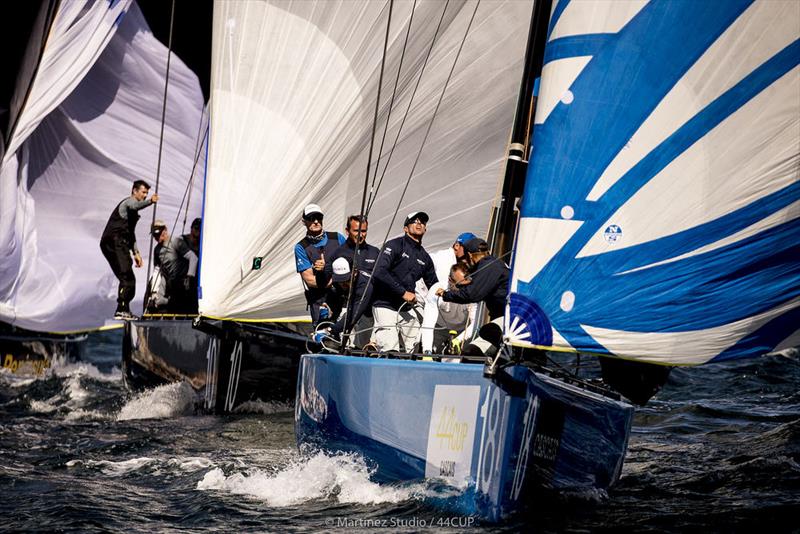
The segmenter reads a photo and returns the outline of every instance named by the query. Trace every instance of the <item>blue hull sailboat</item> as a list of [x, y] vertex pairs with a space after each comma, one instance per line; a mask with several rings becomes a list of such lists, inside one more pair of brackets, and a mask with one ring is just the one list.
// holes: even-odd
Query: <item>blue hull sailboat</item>
[[[603, 368], [611, 374], [627, 369], [630, 378], [646, 367], [702, 364], [726, 359], [757, 356], [799, 344], [797, 314], [800, 309], [800, 78], [800, 13], [793, 2], [581, 2], [561, 0], [546, 9], [543, 67], [526, 75], [538, 79], [531, 147], [512, 137], [509, 161], [530, 155], [524, 190], [504, 186], [500, 204], [519, 207], [511, 232], [493, 224], [488, 237], [497, 255], [503, 254], [503, 234], [514, 236], [512, 267], [500, 352], [486, 364], [448, 363], [420, 355], [354, 351], [350, 354], [306, 354], [301, 360], [295, 411], [298, 444], [335, 452], [354, 452], [364, 456], [378, 480], [439, 479], [467, 489], [448, 506], [495, 521], [530, 506], [537, 489], [609, 488], [620, 476], [633, 414], [632, 404], [603, 387], [552, 372], [524, 357], [529, 350], [555, 350], [594, 355], [617, 363]], [[620, 376], [606, 376], [606, 383], [621, 384]], [[644, 403], [649, 395], [627, 394]]]
[[[334, 355], [306, 355], [302, 358], [295, 410], [298, 442], [327, 450], [357, 453], [377, 468], [375, 475], [379, 481], [403, 481], [430, 478], [470, 482], [463, 495], [450, 504], [461, 514], [474, 515], [495, 521], [515, 512], [539, 489], [562, 490], [589, 487], [607, 489], [620, 477], [634, 410], [629, 403], [609, 396], [605, 391], [573, 385], [521, 364], [501, 370], [503, 380], [484, 377], [484, 364], [430, 362]], [[587, 444], [592, 444], [592, 452], [587, 454]]]

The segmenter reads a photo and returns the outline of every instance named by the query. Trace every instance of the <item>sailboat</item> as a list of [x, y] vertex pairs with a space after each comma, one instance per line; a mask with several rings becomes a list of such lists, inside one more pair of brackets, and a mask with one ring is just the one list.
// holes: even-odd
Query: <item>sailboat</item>
[[[164, 375], [191, 376], [205, 388], [205, 409], [225, 413], [250, 400], [293, 399], [300, 355], [320, 347], [308, 339], [311, 327], [300, 276], [294, 269], [293, 247], [306, 233], [300, 222], [303, 206], [316, 202], [325, 212], [325, 231], [341, 231], [348, 216], [359, 211], [365, 173], [373, 182], [369, 241], [380, 245], [399, 225], [393, 218], [404, 178], [414, 166], [423, 179], [404, 198], [402, 209], [425, 209], [438, 215], [426, 239], [426, 246], [448, 249], [459, 232], [485, 230], [508, 135], [506, 126], [515, 113], [516, 81], [506, 75], [523, 66], [525, 25], [517, 23], [516, 16], [529, 13], [529, 2], [485, 2], [492, 15], [475, 31], [486, 43], [463, 51], [470, 69], [454, 74], [451, 82], [465, 98], [447, 102], [438, 109], [439, 122], [426, 133], [431, 115], [470, 18], [466, 3], [454, 2], [444, 11], [442, 3], [394, 1], [392, 30], [387, 38], [386, 23], [390, 2], [299, 2], [265, 1], [217, 2], [214, 9], [210, 119], [201, 251], [199, 316], [193, 334], [177, 323], [170, 333], [168, 321], [135, 321], [133, 328], [151, 328], [145, 344], [141, 334], [129, 340], [135, 359], [161, 363]], [[378, 92], [394, 96], [394, 105], [382, 100], [377, 113], [386, 128], [379, 164], [367, 156]], [[458, 190], [458, 202], [445, 205], [436, 197]], [[415, 164], [414, 159], [423, 141], [429, 148]], [[378, 80], [382, 67], [399, 75]], [[451, 156], [454, 151], [464, 155], [456, 166]], [[483, 87], [484, 95], [470, 94], [473, 87]], [[382, 57], [386, 40], [391, 55]], [[453, 171], [460, 173], [460, 182], [453, 179]]]
[[[537, 491], [609, 488], [620, 477], [634, 410], [632, 402], [601, 385], [575, 380], [523, 358], [524, 350], [537, 349], [578, 352], [641, 365], [686, 366], [761, 355], [799, 345], [800, 269], [800, 11], [794, 1], [691, 2], [569, 1], [550, 1], [534, 18], [532, 36], [544, 34], [543, 65], [538, 81], [532, 140], [529, 163], [515, 227], [512, 266], [501, 352], [486, 364], [448, 363], [404, 357], [367, 358], [356, 355], [306, 354], [301, 361], [295, 411], [298, 444], [363, 455], [378, 481], [435, 478], [466, 489], [449, 503], [463, 513], [498, 521], [535, 504]], [[513, 143], [508, 158], [520, 160], [519, 145]], [[513, 205], [514, 195], [500, 200]]]
[[[5, 368], [18, 372], [28, 369], [39, 375], [58, 359], [76, 352], [88, 332], [122, 325], [106, 323], [113, 313], [118, 283], [97, 246], [110, 210], [130, 192], [132, 181], [143, 178], [155, 183], [165, 81], [166, 49], [153, 35], [135, 1], [122, 0], [111, 2], [43, 2], [19, 74], [4, 143], [0, 175], [0, 347]], [[160, 217], [174, 221], [183, 210], [180, 204], [192, 175], [203, 109], [203, 98], [197, 78], [179, 59], [172, 63], [171, 85], [164, 125], [164, 163], [160, 171]], [[194, 180], [195, 202], [190, 212], [199, 214], [202, 180]], [[137, 302], [141, 305], [146, 275], [137, 273]], [[145, 263], [147, 259], [146, 231], [139, 235]]]

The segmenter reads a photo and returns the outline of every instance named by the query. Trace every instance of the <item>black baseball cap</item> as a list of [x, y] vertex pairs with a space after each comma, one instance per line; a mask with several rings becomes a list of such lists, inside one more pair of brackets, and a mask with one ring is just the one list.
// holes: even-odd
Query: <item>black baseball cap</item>
[[416, 211], [408, 214], [404, 222], [404, 226], [407, 226], [413, 222], [414, 220], [418, 219], [426, 225], [429, 220], [428, 214], [422, 211]]

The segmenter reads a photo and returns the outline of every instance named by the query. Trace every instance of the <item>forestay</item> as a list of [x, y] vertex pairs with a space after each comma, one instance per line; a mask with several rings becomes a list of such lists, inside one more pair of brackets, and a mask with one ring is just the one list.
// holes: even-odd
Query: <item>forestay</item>
[[796, 1], [654, 2], [582, 2], [561, 0], [553, 7], [537, 109], [532, 155], [522, 207], [510, 300], [509, 328], [516, 341], [678, 365], [756, 355], [800, 344], [800, 300], [800, 9]]
[[[308, 319], [300, 278], [295, 271], [293, 247], [306, 233], [300, 221], [302, 206], [313, 201], [325, 210], [325, 230], [341, 231], [347, 215], [359, 212], [366, 171], [389, 7], [389, 1], [222, 1], [215, 3], [212, 72], [211, 121], [201, 279], [201, 312], [204, 316], [248, 320]], [[398, 142], [369, 215], [369, 242], [380, 247], [385, 237], [400, 235], [406, 212], [424, 210], [432, 216], [423, 244], [430, 251], [450, 246], [459, 232], [486, 233], [514, 114], [531, 11], [530, 1], [481, 1], [468, 34], [467, 30], [476, 1], [418, 2], [412, 18], [412, 1], [394, 1], [373, 159], [374, 164], [387, 119], [389, 125], [380, 160], [379, 180], [403, 121]], [[466, 40], [405, 196], [400, 198], [465, 34]], [[399, 69], [400, 75], [393, 107], [390, 100]], [[260, 269], [253, 270], [253, 258], [263, 258]], [[408, 117], [404, 115], [420, 76]], [[410, 23], [411, 27], [404, 57], [404, 41]]]
[[[0, 320], [25, 328], [53, 332], [91, 329], [101, 326], [113, 314], [118, 283], [100, 251], [99, 240], [112, 209], [129, 194], [133, 180], [144, 179], [154, 185], [155, 179], [166, 68], [167, 50], [150, 31], [137, 5], [131, 2], [74, 2], [59, 2], [29, 93], [21, 107], [4, 157], [0, 177]], [[174, 221], [202, 139], [203, 98], [197, 78], [181, 61], [172, 58], [160, 187], [159, 218]], [[147, 263], [149, 212], [144, 212], [137, 233], [139, 246]], [[137, 299], [133, 304], [140, 307], [145, 284], [145, 269], [137, 270]], [[203, 181], [198, 178], [192, 198], [196, 201], [189, 214], [198, 215]]]

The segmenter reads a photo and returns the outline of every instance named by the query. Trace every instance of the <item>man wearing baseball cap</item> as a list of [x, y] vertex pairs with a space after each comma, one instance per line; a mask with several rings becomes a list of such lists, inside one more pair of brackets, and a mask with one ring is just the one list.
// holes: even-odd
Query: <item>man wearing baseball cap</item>
[[458, 235], [452, 247], [455, 255], [456, 261], [466, 260], [464, 248], [464, 244], [469, 241], [476, 238], [477, 236], [470, 232], [465, 232]]
[[415, 292], [417, 280], [422, 279], [428, 288], [432, 287], [438, 280], [432, 259], [422, 246], [422, 239], [426, 231], [429, 217], [425, 212], [417, 211], [408, 214], [404, 221], [404, 235], [386, 242], [373, 273], [374, 288], [373, 295], [373, 315], [375, 323], [373, 336], [379, 351], [399, 350], [401, 337], [404, 351], [411, 352], [418, 336], [421, 317]]
[[312, 322], [316, 325], [320, 320], [320, 306], [326, 299], [327, 291], [331, 284], [330, 276], [325, 270], [326, 255], [329, 259], [338, 247], [345, 242], [345, 237], [336, 232], [323, 232], [323, 212], [318, 204], [308, 204], [303, 210], [301, 220], [306, 229], [306, 236], [295, 245], [296, 270], [300, 275], [305, 288], [305, 297], [310, 311]]
[[[464, 249], [470, 259], [471, 269], [471, 283], [446, 290], [442, 288], [437, 289], [436, 294], [445, 301], [465, 304], [470, 303], [485, 302], [490, 321], [502, 328], [510, 271], [506, 265], [489, 253], [489, 246], [486, 241], [480, 238], [474, 238], [464, 243]], [[480, 337], [470, 344], [476, 347], [484, 354], [491, 350], [492, 344]]]
[[156, 240], [157, 244], [154, 250], [155, 263], [166, 282], [167, 311], [171, 313], [181, 313], [192, 314], [197, 313], [197, 293], [196, 274], [198, 258], [191, 248], [184, 236], [171, 237], [165, 223], [157, 219], [152, 225], [151, 234]]

